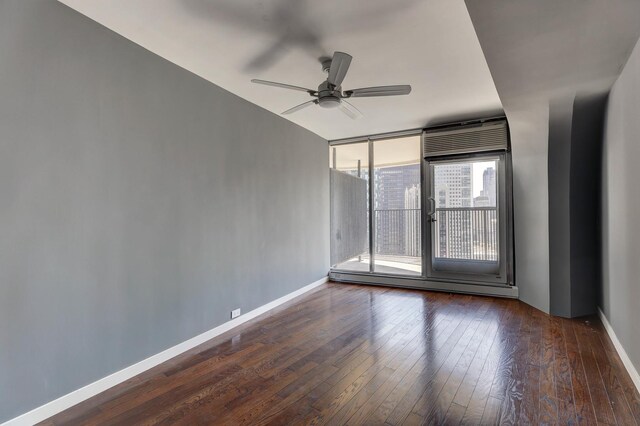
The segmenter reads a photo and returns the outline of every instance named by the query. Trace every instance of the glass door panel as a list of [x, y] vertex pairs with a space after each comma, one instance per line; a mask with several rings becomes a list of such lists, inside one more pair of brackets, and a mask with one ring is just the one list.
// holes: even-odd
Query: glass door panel
[[421, 166], [421, 136], [405, 137], [373, 141], [373, 243], [374, 248], [373, 265], [373, 272], [398, 275], [421, 276], [423, 271], [422, 264]]
[[461, 160], [429, 161], [429, 211], [428, 215], [430, 252], [428, 259], [428, 277], [487, 282], [492, 283], [506, 283], [505, 262], [505, 239], [506, 229], [504, 221], [505, 213], [505, 180], [503, 156], [494, 154]]
[[332, 269], [359, 272], [370, 272], [369, 202], [369, 141], [361, 142], [330, 147], [330, 166], [331, 216], [330, 220], [331, 236], [330, 242], [331, 248], [331, 261]]

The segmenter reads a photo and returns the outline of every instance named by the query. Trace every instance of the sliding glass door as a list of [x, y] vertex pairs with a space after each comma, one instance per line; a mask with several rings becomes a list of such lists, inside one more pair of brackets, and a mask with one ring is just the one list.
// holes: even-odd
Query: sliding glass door
[[437, 160], [428, 162], [429, 208], [427, 215], [429, 225], [428, 236], [430, 247], [427, 263], [427, 274], [429, 278], [484, 282], [489, 283], [506, 283], [506, 261], [507, 257], [506, 232], [506, 200], [505, 163], [504, 154], [487, 154], [464, 159]]
[[400, 275], [422, 276], [423, 270], [421, 195], [421, 158], [420, 135], [373, 141], [357, 142], [330, 147], [331, 223], [331, 263], [334, 270]]
[[402, 134], [394, 137], [373, 137], [365, 139], [335, 142], [330, 146], [331, 208], [331, 269], [339, 279], [357, 280], [357, 276], [368, 275], [367, 281], [433, 288], [449, 288], [446, 283], [498, 285], [508, 286], [513, 284], [511, 223], [510, 168], [506, 122], [493, 123], [449, 129]]
[[419, 136], [407, 137], [373, 141], [373, 233], [374, 251], [373, 272], [392, 274], [422, 276], [422, 262], [421, 168], [421, 149]]

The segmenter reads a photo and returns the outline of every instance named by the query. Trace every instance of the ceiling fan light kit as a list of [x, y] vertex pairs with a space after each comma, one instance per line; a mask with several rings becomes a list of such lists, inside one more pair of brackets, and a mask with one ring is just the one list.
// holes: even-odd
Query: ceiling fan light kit
[[363, 115], [357, 108], [346, 100], [347, 98], [408, 95], [411, 91], [411, 85], [380, 86], [363, 88], [342, 91], [341, 85], [349, 69], [352, 57], [344, 52], [335, 52], [333, 58], [322, 62], [323, 71], [328, 74], [327, 79], [318, 86], [317, 90], [281, 83], [256, 79], [250, 80], [254, 83], [293, 90], [306, 92], [317, 99], [308, 101], [287, 110], [282, 113], [284, 115], [293, 113], [312, 105], [318, 105], [326, 109], [338, 108], [353, 120], [359, 118]]

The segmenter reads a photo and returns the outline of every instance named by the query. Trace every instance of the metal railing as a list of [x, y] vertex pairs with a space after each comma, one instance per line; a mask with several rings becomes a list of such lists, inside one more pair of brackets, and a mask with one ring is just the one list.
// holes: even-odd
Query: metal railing
[[488, 261], [498, 261], [498, 220], [496, 207], [470, 207], [468, 208], [436, 208], [433, 216], [435, 220], [434, 233], [435, 258]]
[[[435, 221], [433, 229], [434, 253], [436, 258], [468, 260], [498, 261], [498, 213], [496, 207], [450, 207], [448, 208], [436, 208], [433, 217]], [[375, 244], [376, 254], [389, 256], [408, 257], [422, 257], [422, 232], [421, 209], [375, 209]]]
[[421, 209], [418, 208], [414, 209], [375, 209], [375, 251], [377, 255], [416, 257], [422, 257], [421, 216]]
[[[499, 249], [498, 244], [498, 220], [496, 207], [462, 207], [460, 208], [436, 208], [433, 217], [435, 221], [433, 229], [434, 253], [436, 258], [482, 261], [497, 261]], [[375, 251], [377, 255], [405, 257], [422, 257], [421, 209], [375, 209]]]

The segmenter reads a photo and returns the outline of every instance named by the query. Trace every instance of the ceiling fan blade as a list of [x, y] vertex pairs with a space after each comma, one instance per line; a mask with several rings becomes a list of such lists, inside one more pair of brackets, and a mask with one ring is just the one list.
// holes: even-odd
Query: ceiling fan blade
[[345, 97], [366, 97], [387, 96], [408, 95], [411, 91], [411, 85], [394, 85], [392, 86], [382, 86], [362, 88], [350, 90], [344, 92]]
[[350, 65], [352, 58], [351, 56], [345, 53], [341, 52], [335, 52], [330, 66], [328, 77], [328, 81], [335, 86], [338, 87], [341, 85], [346, 75]]
[[363, 115], [355, 106], [343, 99], [342, 99], [339, 106], [340, 110], [350, 117], [350, 118], [355, 119], [361, 118]]
[[282, 113], [282, 115], [285, 115], [293, 113], [303, 109], [314, 104], [318, 103], [318, 101], [316, 100], [312, 100], [303, 103], [287, 110]]
[[256, 79], [252, 79], [251, 82], [258, 84], [266, 85], [271, 86], [283, 88], [293, 90], [306, 92], [313, 95], [317, 92], [314, 90], [301, 87], [282, 83], [263, 80]]

